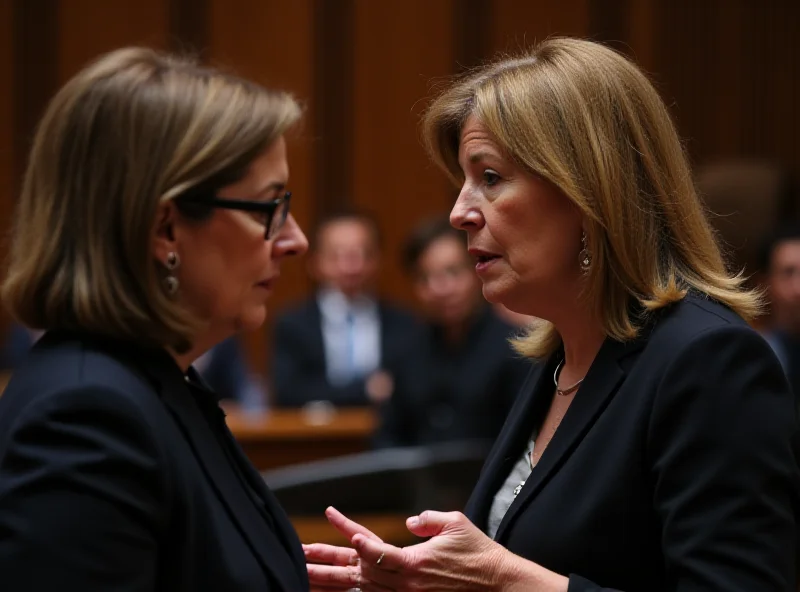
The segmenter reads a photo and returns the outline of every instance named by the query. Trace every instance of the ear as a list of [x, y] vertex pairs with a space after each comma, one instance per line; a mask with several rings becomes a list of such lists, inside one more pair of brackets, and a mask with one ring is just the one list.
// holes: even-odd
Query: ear
[[175, 238], [175, 223], [177, 215], [177, 210], [172, 200], [159, 204], [152, 239], [154, 257], [163, 263], [166, 261], [169, 253], [177, 251], [177, 242]]

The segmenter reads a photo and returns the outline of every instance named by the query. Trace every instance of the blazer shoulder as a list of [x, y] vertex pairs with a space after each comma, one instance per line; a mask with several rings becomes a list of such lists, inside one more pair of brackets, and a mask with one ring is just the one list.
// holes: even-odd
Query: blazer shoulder
[[78, 341], [71, 341], [53, 344], [45, 342], [36, 345], [27, 359], [13, 374], [0, 401], [0, 407], [10, 413], [13, 409], [20, 413], [29, 406], [47, 405], [46, 400], [54, 402], [67, 398], [80, 397], [80, 393], [92, 393], [88, 400], [101, 394], [104, 400], [113, 400], [119, 405], [140, 408], [148, 394], [157, 395], [155, 387], [144, 375], [110, 353], [90, 347]]
[[716, 330], [730, 330], [734, 333], [740, 333], [758, 335], [740, 316], [728, 307], [703, 296], [690, 294], [681, 301], [663, 311], [646, 336], [648, 342], [658, 341], [661, 346], [678, 347], [689, 344], [701, 335]]

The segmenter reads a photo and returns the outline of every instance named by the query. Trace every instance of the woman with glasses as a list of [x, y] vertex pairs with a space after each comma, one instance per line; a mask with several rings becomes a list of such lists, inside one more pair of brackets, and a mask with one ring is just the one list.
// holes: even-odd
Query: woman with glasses
[[301, 590], [309, 588], [302, 550], [289, 521], [232, 438], [215, 397], [191, 367], [194, 359], [239, 331], [256, 329], [266, 320], [266, 304], [285, 258], [305, 252], [307, 241], [290, 213], [289, 174], [284, 136], [301, 114], [292, 97], [187, 61], [134, 47], [107, 54], [78, 74], [53, 98], [37, 131], [15, 217], [9, 269], [1, 293], [12, 314], [27, 327], [47, 331], [15, 373], [0, 401], [0, 572], [5, 590]]

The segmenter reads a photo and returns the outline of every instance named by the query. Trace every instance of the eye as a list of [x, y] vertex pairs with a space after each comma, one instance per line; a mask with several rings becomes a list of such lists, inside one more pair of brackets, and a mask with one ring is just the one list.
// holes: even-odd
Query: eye
[[498, 173], [490, 169], [486, 169], [483, 173], [483, 178], [487, 186], [494, 186], [500, 181], [500, 177]]

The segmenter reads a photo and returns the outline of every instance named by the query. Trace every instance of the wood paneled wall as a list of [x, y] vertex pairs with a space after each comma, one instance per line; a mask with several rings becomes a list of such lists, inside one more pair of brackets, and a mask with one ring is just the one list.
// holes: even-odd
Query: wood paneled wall
[[[348, 204], [371, 209], [380, 220], [387, 238], [380, 287], [385, 296], [411, 305], [411, 293], [397, 263], [400, 241], [419, 219], [447, 212], [456, 193], [428, 162], [420, 146], [418, 120], [434, 83], [503, 51], [515, 51], [551, 35], [577, 35], [608, 42], [633, 56], [651, 73], [674, 113], [696, 164], [727, 156], [763, 157], [776, 160], [800, 174], [800, 45], [796, 33], [800, 17], [800, 4], [795, 0], [560, 0], [257, 0], [0, 0], [0, 82], [7, 91], [0, 94], [0, 230], [7, 226], [34, 124], [52, 92], [87, 61], [110, 49], [129, 44], [144, 44], [166, 49], [195, 51], [210, 63], [222, 65], [259, 82], [291, 90], [306, 106], [305, 124], [291, 141], [290, 156], [296, 218], [308, 229], [323, 212]], [[287, 263], [273, 310], [308, 294], [310, 287], [303, 262]], [[268, 330], [246, 337], [251, 361], [259, 371], [267, 372]]]

